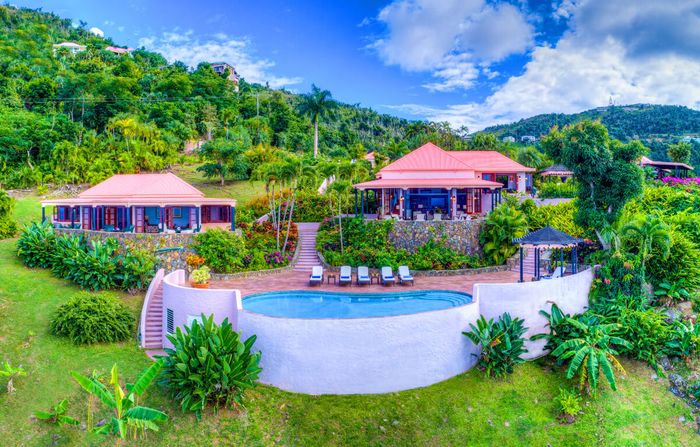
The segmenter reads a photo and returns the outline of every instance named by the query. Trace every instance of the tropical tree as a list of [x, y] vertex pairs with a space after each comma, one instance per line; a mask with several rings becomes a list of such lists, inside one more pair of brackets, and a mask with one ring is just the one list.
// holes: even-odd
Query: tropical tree
[[692, 152], [692, 148], [690, 144], [682, 141], [668, 146], [667, 153], [668, 156], [673, 162], [689, 164]]
[[98, 428], [96, 432], [102, 434], [112, 434], [124, 439], [130, 434], [135, 438], [147, 430], [159, 431], [157, 423], [169, 419], [166, 414], [158, 410], [139, 405], [138, 400], [157, 377], [162, 367], [162, 360], [158, 360], [143, 372], [133, 384], [126, 383], [126, 392], [120, 384], [117, 363], [112, 366], [110, 384], [114, 389], [113, 393], [109, 391], [106, 386], [94, 377], [88, 377], [75, 372], [71, 372], [72, 377], [86, 392], [97, 397], [113, 414], [107, 423]]
[[206, 177], [218, 177], [222, 187], [225, 183], [225, 179], [230, 176], [241, 178], [247, 175], [248, 167], [245, 156], [246, 151], [250, 149], [251, 142], [247, 131], [241, 127], [235, 127], [231, 133], [230, 138], [224, 139], [216, 139], [206, 142], [199, 150], [199, 155], [205, 160], [204, 164], [198, 167], [197, 170], [203, 172]]
[[653, 248], [657, 246], [664, 258], [669, 256], [672, 243], [671, 234], [667, 226], [660, 218], [651, 215], [647, 215], [643, 217], [638, 217], [622, 227], [620, 232], [622, 236], [628, 236], [628, 242], [632, 245], [637, 245], [641, 263], [640, 264], [642, 280], [645, 280], [646, 266], [646, 261], [651, 257]]
[[335, 107], [337, 103], [332, 98], [331, 93], [327, 90], [322, 90], [313, 83], [311, 92], [301, 96], [302, 100], [299, 106], [299, 112], [312, 120], [314, 127], [314, 147], [313, 145], [314, 158], [318, 157], [318, 129], [319, 119], [326, 117], [331, 109]]
[[524, 214], [512, 203], [504, 203], [487, 215], [480, 237], [485, 255], [495, 264], [503, 264], [511, 256], [515, 254], [516, 248], [512, 242], [513, 239], [524, 236], [528, 228], [527, 220]]
[[68, 401], [64, 399], [57, 404], [53, 406], [47, 411], [37, 411], [33, 414], [38, 420], [42, 420], [57, 425], [71, 425], [75, 426], [80, 425], [80, 421], [72, 417], [65, 414], [68, 408]]
[[518, 318], [512, 318], [509, 313], [503, 313], [496, 322], [492, 319], [487, 321], [482, 314], [475, 325], [470, 323], [470, 331], [463, 332], [473, 343], [481, 348], [481, 353], [479, 359], [479, 364], [485, 371], [489, 377], [497, 377], [512, 373], [515, 365], [525, 362], [521, 356], [527, 352], [523, 335], [527, 330], [522, 319]]
[[574, 219], [579, 226], [594, 228], [603, 245], [607, 248], [600, 231], [607, 224], [613, 224], [619, 216], [625, 204], [631, 199], [640, 195], [643, 188], [643, 172], [636, 162], [647, 150], [638, 140], [625, 144], [610, 138], [607, 129], [598, 121], [585, 121], [567, 126], [560, 130], [555, 126], [548, 135], [542, 138], [541, 143], [548, 156], [557, 162], [566, 165], [573, 173], [576, 180], [577, 192], [576, 203], [578, 208]]
[[567, 322], [579, 331], [573, 337], [560, 343], [551, 354], [559, 360], [570, 362], [565, 375], [569, 380], [578, 374], [580, 388], [590, 394], [594, 394], [598, 387], [600, 374], [602, 374], [612, 389], [617, 390], [614, 370], [624, 373], [624, 369], [615, 356], [619, 355], [614, 346], [629, 348], [631, 343], [613, 334], [618, 328], [619, 324], [606, 324], [588, 323], [571, 318], [567, 318]]

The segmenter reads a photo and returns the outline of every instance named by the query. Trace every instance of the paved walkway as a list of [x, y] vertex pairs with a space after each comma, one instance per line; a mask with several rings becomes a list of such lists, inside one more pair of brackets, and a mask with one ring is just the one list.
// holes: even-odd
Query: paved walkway
[[472, 293], [474, 283], [503, 283], [518, 282], [518, 273], [511, 271], [484, 273], [476, 275], [468, 275], [433, 277], [415, 277], [415, 283], [414, 287], [401, 285], [391, 286], [383, 286], [375, 284], [368, 286], [341, 286], [329, 284], [325, 281], [323, 285], [311, 287], [308, 285], [309, 273], [298, 271], [254, 278], [246, 278], [224, 281], [212, 281], [211, 288], [227, 288], [240, 289], [242, 296], [264, 292], [286, 290], [314, 290], [343, 291], [353, 293], [392, 292], [401, 290], [405, 288], [411, 290], [429, 290], [448, 289]]

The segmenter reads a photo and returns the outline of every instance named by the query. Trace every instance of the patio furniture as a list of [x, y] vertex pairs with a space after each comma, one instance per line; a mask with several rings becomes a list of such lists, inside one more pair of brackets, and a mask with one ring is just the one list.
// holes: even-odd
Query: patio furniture
[[326, 280], [327, 284], [330, 284], [332, 279], [334, 285], [337, 284], [337, 277], [335, 273], [330, 273], [326, 275]]
[[542, 276], [542, 279], [555, 279], [559, 278], [563, 276], [566, 270], [566, 268], [562, 266], [561, 267], [557, 267], [551, 275], [546, 276]]
[[414, 220], [419, 221], [425, 221], [426, 219], [426, 218], [425, 214], [420, 212], [416, 212], [415, 215], [416, 219]]
[[113, 232], [115, 231], [115, 227], [112, 225], [104, 225], [102, 229], [104, 231], [109, 232]]
[[399, 279], [401, 284], [405, 284], [409, 283], [414, 286], [414, 280], [407, 266], [399, 266], [398, 275], [399, 273]]
[[377, 273], [371, 273], [370, 276], [370, 284], [375, 284], [379, 285], [380, 283], [380, 275]]
[[122, 232], [127, 233], [133, 232], [134, 231], [134, 227], [133, 225], [129, 225], [123, 229]]
[[317, 285], [321, 285], [323, 281], [323, 267], [321, 266], [315, 266], [312, 268], [312, 272], [309, 279], [309, 284], [310, 286]]
[[395, 278], [392, 271], [391, 267], [386, 266], [381, 268], [381, 274], [382, 284], [386, 286], [389, 285], [394, 285], [395, 283]]
[[339, 285], [350, 285], [352, 282], [352, 278], [351, 267], [349, 266], [343, 266], [340, 268]]
[[366, 266], [360, 266], [357, 270], [357, 282], [358, 286], [361, 285], [367, 285], [371, 284], [371, 279], [369, 275], [368, 267]]

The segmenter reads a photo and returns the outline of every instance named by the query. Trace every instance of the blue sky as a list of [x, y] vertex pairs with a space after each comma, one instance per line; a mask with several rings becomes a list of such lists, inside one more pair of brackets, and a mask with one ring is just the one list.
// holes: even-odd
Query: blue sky
[[611, 98], [617, 104], [644, 102], [700, 107], [700, 0], [498, 0], [274, 1], [138, 1], [104, 2], [69, 0], [19, 0], [13, 4], [54, 12], [77, 21], [83, 20], [120, 44], [162, 52], [171, 61], [180, 60], [192, 66], [203, 60], [227, 60], [247, 79], [303, 93], [314, 83], [331, 91], [336, 99], [408, 118], [448, 121], [454, 126], [467, 125], [471, 130], [547, 112], [569, 113], [608, 104]]

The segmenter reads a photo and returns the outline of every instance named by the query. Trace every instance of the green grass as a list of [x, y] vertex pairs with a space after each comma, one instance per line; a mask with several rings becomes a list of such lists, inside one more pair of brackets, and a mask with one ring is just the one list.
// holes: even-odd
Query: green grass
[[[687, 406], [668, 392], [666, 380], [651, 380], [652, 371], [640, 362], [624, 361], [629, 375], [619, 381], [620, 392], [603, 389], [598, 399], [585, 402], [585, 414], [573, 425], [561, 425], [556, 418], [557, 410], [555, 400], [559, 387], [568, 385], [560, 371], [554, 371], [544, 363], [527, 363], [518, 367], [513, 375], [503, 380], [489, 380], [476, 370], [427, 388], [375, 396], [308, 396], [284, 392], [267, 386], [259, 386], [247, 395], [247, 408], [239, 412], [221, 411], [216, 415], [209, 413], [200, 424], [190, 415], [182, 414], [161, 389], [154, 385], [143, 403], [165, 410], [172, 417], [159, 433], [149, 433], [145, 441], [126, 444], [149, 446], [237, 445], [338, 446], [446, 446], [528, 446], [691, 446], [700, 442]], [[108, 373], [112, 363], [117, 362], [124, 377], [130, 380], [150, 362], [133, 341], [119, 344], [78, 347], [47, 333], [51, 314], [78, 289], [67, 282], [53, 278], [48, 271], [27, 269], [14, 256], [14, 240], [0, 241], [0, 359], [25, 367], [30, 376], [16, 380], [16, 393], [9, 395], [0, 390], [0, 435], [4, 445], [42, 446], [47, 445], [113, 445], [113, 440], [69, 428], [58, 428], [30, 420], [33, 411], [46, 408], [66, 397], [70, 403], [69, 414], [85, 420], [86, 396], [70, 378], [69, 371]], [[30, 196], [18, 201], [17, 219], [25, 220], [38, 215], [36, 198]], [[115, 294], [137, 315], [144, 297]], [[689, 422], [681, 424], [678, 419], [682, 414]]]
[[236, 199], [239, 205], [247, 205], [250, 200], [260, 195], [265, 195], [264, 184], [260, 182], [253, 182], [246, 180], [237, 181], [227, 180], [222, 187], [216, 179], [206, 179], [201, 172], [196, 171], [197, 165], [189, 164], [183, 164], [175, 167], [172, 171], [178, 176], [203, 192], [207, 197], [230, 198]]

